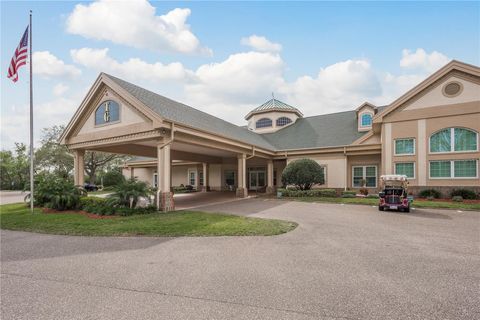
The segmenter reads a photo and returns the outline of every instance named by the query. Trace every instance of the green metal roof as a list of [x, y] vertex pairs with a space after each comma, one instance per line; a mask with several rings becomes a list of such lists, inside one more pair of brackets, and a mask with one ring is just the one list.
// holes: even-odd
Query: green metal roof
[[281, 111], [292, 112], [296, 113], [300, 117], [304, 115], [296, 108], [290, 105], [278, 100], [274, 98], [272, 98], [266, 102], [249, 112], [245, 118], [246, 119], [248, 120], [252, 115], [271, 111]]

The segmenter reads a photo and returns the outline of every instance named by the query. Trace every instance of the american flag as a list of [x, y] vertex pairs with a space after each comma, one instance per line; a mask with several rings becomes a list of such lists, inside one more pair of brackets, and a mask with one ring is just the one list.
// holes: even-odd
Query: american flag
[[24, 33], [18, 46], [15, 51], [14, 56], [12, 57], [8, 71], [8, 77], [15, 83], [18, 79], [18, 69], [22, 66], [26, 64], [28, 53], [28, 30], [29, 28], [28, 25]]

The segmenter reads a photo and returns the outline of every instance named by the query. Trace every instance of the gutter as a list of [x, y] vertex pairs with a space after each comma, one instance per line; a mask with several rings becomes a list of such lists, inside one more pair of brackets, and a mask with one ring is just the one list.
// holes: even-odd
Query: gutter
[[247, 157], [246, 156], [246, 160], [250, 159], [254, 157], [255, 157], [255, 150], [256, 152], [255, 146], [252, 146], [252, 155]]

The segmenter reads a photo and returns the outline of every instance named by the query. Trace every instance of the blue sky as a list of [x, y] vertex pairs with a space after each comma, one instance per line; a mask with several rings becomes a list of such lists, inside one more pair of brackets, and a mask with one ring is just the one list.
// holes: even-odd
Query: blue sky
[[[28, 74], [25, 66], [20, 72], [20, 80], [14, 85], [6, 76], [9, 61], [28, 22], [28, 9], [34, 12], [34, 73], [36, 141], [40, 136], [40, 129], [55, 124], [66, 124], [100, 71], [110, 73], [238, 124], [244, 124], [243, 117], [248, 111], [267, 100], [273, 91], [278, 98], [299, 108], [307, 115], [312, 115], [354, 109], [364, 100], [379, 104], [389, 103], [451, 59], [455, 59], [476, 65], [480, 65], [480, 2], [175, 2], [35, 2], [1, 2], [1, 73], [2, 148], [10, 148], [14, 141], [28, 141]], [[170, 13], [169, 19], [158, 17]]]

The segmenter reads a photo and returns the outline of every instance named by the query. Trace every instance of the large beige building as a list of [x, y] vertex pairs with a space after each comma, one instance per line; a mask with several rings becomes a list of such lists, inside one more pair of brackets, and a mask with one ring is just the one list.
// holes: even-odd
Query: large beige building
[[61, 139], [75, 154], [75, 180], [77, 184], [83, 183], [83, 155], [85, 150], [94, 150], [138, 156], [123, 167], [124, 176], [137, 178], [159, 187], [159, 205], [167, 211], [171, 206], [171, 186], [191, 185], [200, 190], [234, 190], [242, 197], [252, 190], [270, 192], [281, 185], [281, 172], [289, 162], [302, 158], [314, 159], [323, 167], [326, 179], [322, 187], [343, 190], [364, 187], [376, 190], [379, 186], [379, 175], [384, 174], [404, 174], [408, 176], [413, 192], [423, 188], [436, 188], [446, 193], [453, 187], [465, 187], [480, 190], [479, 168], [480, 96], [480, 68], [456, 61], [452, 61], [389, 105], [381, 106], [365, 103], [351, 111], [307, 117], [302, 116], [301, 105], [297, 108], [273, 99], [254, 109], [245, 118], [247, 125], [240, 127], [112, 76], [102, 73], [95, 82], [67, 127]]

